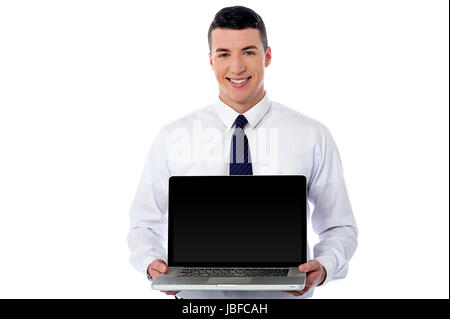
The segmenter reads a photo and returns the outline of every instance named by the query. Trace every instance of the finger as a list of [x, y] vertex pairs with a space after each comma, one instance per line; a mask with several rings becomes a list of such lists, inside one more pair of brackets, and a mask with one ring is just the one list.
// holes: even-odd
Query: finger
[[162, 262], [156, 261], [151, 264], [151, 269], [156, 270], [154, 271], [162, 272], [164, 270], [164, 266], [165, 266]]
[[163, 292], [167, 295], [174, 295], [180, 292], [178, 291], [161, 291]]
[[167, 272], [167, 267], [164, 261], [160, 260], [157, 260], [152, 263], [150, 268], [161, 273], [163, 273]]
[[318, 277], [319, 279], [321, 271], [314, 271], [308, 273], [306, 278], [305, 287], [313, 287], [317, 285]]
[[295, 296], [300, 296], [300, 291], [283, 291], [283, 292], [291, 294]]
[[318, 261], [314, 260], [310, 260], [310, 261], [306, 263], [299, 266], [299, 271], [302, 272], [309, 272], [317, 270], [321, 269], [320, 268], [320, 264]]
[[299, 291], [299, 296], [302, 296], [310, 290], [310, 287], [305, 287], [303, 290]]
[[150, 269], [150, 276], [153, 280], [157, 278], [161, 273], [158, 271], [157, 271]]
[[296, 292], [294, 291], [284, 291], [282, 292], [290, 294], [295, 295]]
[[161, 264], [159, 268], [159, 271], [162, 273], [167, 273], [168, 268], [165, 264]]
[[312, 260], [308, 262], [299, 266], [299, 271], [302, 272], [308, 272], [313, 271], [315, 270], [317, 266], [317, 262], [314, 260]]

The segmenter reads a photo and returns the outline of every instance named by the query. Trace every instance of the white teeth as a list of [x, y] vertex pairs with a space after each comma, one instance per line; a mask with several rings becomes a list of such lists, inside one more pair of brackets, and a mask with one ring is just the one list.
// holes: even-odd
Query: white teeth
[[246, 81], [247, 81], [247, 79], [237, 80], [230, 79], [231, 82], [238, 84], [240, 84]]

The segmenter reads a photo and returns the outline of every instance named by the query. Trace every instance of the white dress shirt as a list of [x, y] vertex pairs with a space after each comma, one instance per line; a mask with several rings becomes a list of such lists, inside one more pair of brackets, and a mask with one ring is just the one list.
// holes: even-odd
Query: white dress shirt
[[[345, 185], [339, 152], [329, 130], [321, 123], [285, 106], [269, 100], [267, 92], [263, 99], [244, 114], [248, 121], [244, 131], [248, 139], [254, 175], [303, 175], [307, 177], [308, 202], [307, 217], [320, 240], [313, 248], [314, 258], [322, 264], [328, 273], [323, 285], [332, 280], [346, 277], [349, 261], [356, 249], [358, 231]], [[130, 262], [136, 269], [145, 274], [152, 261], [156, 259], [167, 260], [168, 178], [173, 175], [229, 175], [229, 164], [231, 140], [234, 129], [234, 122], [239, 114], [219, 99], [216, 103], [195, 111], [161, 128], [150, 149], [130, 212], [130, 228], [128, 238], [128, 243], [131, 253]], [[300, 298], [287, 293], [275, 291], [185, 291], [178, 293], [180, 298]], [[302, 297], [305, 298], [312, 296], [313, 288]], [[307, 260], [311, 259], [308, 245]], [[311, 215], [310, 204], [314, 207]]]

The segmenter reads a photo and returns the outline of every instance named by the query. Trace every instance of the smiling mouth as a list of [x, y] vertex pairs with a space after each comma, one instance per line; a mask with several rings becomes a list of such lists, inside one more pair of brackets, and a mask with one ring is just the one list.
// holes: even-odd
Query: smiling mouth
[[236, 79], [226, 78], [230, 83], [232, 86], [237, 87], [241, 87], [247, 84], [251, 77], [252, 76], [250, 76], [246, 78]]

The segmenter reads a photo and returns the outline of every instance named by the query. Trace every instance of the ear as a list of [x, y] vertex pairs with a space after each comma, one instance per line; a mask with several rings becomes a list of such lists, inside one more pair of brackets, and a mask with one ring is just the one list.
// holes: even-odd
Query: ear
[[268, 67], [270, 65], [272, 56], [271, 49], [268, 45], [265, 55], [265, 67]]
[[208, 54], [210, 63], [212, 70], [214, 70], [214, 65], [211, 53]]

